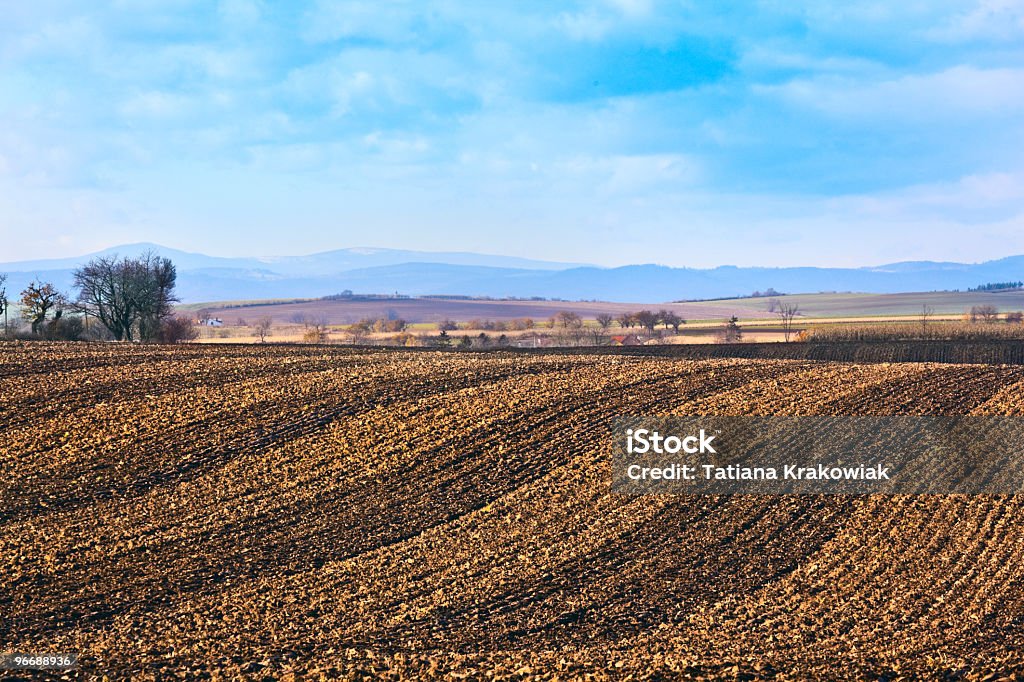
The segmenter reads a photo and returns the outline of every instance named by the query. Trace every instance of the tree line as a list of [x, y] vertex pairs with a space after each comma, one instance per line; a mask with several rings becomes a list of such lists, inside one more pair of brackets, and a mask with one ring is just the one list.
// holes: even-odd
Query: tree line
[[[171, 260], [148, 251], [135, 258], [112, 256], [96, 257], [73, 272], [73, 293], [62, 292], [50, 282], [32, 281], [21, 292], [16, 302], [21, 319], [29, 326], [29, 338], [41, 338], [57, 340], [78, 340], [88, 336], [119, 341], [174, 342], [195, 338], [197, 333], [190, 319], [174, 317], [173, 304], [179, 300], [175, 294], [177, 271]], [[4, 315], [5, 334], [10, 335], [9, 315], [11, 303], [7, 296], [5, 275], [0, 274], [0, 311]]]
[[670, 310], [660, 310], [656, 312], [645, 309], [631, 313], [624, 313], [614, 317], [608, 314], [598, 315], [596, 319], [599, 325], [604, 329], [610, 327], [613, 322], [623, 329], [638, 328], [644, 329], [653, 334], [658, 325], [662, 325], [666, 330], [672, 328], [677, 334], [682, 325], [686, 324], [686, 320]]
[[1007, 282], [996, 282], [983, 284], [967, 290], [970, 292], [999, 291], [1021, 289], [1020, 288], [1024, 287], [1024, 282], [1020, 281], [1011, 281]]

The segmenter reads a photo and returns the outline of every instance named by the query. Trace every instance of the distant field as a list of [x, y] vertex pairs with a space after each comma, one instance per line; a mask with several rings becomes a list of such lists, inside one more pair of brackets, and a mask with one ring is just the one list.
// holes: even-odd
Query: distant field
[[435, 323], [447, 318], [458, 321], [479, 319], [508, 320], [527, 317], [538, 321], [545, 320], [561, 311], [571, 311], [589, 320], [602, 313], [617, 315], [646, 308], [654, 310], [668, 309], [688, 320], [705, 319], [723, 319], [735, 314], [748, 318], [773, 318], [762, 305], [760, 310], [745, 308], [733, 302], [711, 303], [617, 303], [595, 302], [458, 300], [419, 298], [381, 299], [286, 302], [259, 304], [247, 303], [235, 306], [213, 303], [204, 306], [192, 305], [185, 309], [192, 311], [202, 309], [232, 325], [239, 317], [250, 322], [261, 317], [270, 316], [275, 324], [289, 324], [301, 317], [313, 318], [333, 325], [350, 324], [364, 318], [399, 317], [411, 323]]
[[[804, 294], [789, 295], [782, 297], [787, 303], [796, 303], [803, 317], [870, 317], [887, 318], [919, 315], [923, 305], [931, 306], [935, 315], [958, 316], [975, 305], [993, 305], [1002, 312], [1014, 310], [1024, 310], [1024, 289], [1000, 292], [929, 292], [885, 294], [839, 293]], [[686, 304], [697, 308], [692, 317], [712, 317], [710, 311], [723, 309], [740, 310], [736, 314], [741, 317], [752, 317], [767, 310], [769, 298], [741, 298], [698, 302]], [[701, 306], [707, 306], [707, 312], [701, 312]]]
[[[242, 319], [249, 322], [270, 315], [275, 325], [292, 324], [302, 316], [334, 325], [350, 324], [364, 318], [400, 317], [412, 324], [435, 323], [445, 319], [464, 321], [479, 319], [504, 320], [528, 317], [540, 322], [561, 311], [570, 311], [590, 320], [603, 313], [614, 315], [646, 309], [672, 311], [690, 322], [716, 322], [735, 315], [743, 320], [773, 320], [777, 315], [768, 312], [770, 298], [745, 298], [679, 303], [616, 303], [606, 302], [457, 300], [425, 298], [330, 300], [219, 302], [182, 306], [182, 310], [192, 312], [202, 309], [230, 324]], [[798, 320], [808, 321], [818, 318], [861, 320], [867, 318], [882, 320], [919, 315], [923, 306], [931, 306], [935, 317], [958, 317], [974, 305], [994, 305], [1000, 312], [1024, 310], [1024, 290], [1000, 292], [932, 292], [888, 294], [833, 293], [788, 295], [781, 298], [800, 307]]]

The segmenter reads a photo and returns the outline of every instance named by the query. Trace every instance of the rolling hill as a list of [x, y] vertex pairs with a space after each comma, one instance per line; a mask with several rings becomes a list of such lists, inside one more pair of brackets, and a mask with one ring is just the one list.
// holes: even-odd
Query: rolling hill
[[0, 406], [7, 423], [0, 460], [13, 474], [0, 483], [1, 622], [12, 651], [79, 652], [81, 668], [57, 679], [266, 679], [913, 680], [1017, 680], [1024, 672], [1024, 503], [1019, 495], [623, 495], [610, 490], [611, 428], [621, 415], [1021, 415], [1024, 411], [1024, 368], [1003, 365], [648, 358], [605, 355], [383, 352], [320, 346], [165, 346], [13, 343], [0, 369]]
[[45, 279], [64, 289], [71, 289], [73, 269], [96, 255], [135, 255], [148, 249], [170, 258], [179, 266], [178, 292], [184, 302], [250, 299], [317, 297], [349, 290], [359, 293], [398, 293], [415, 296], [444, 294], [501, 297], [537, 297], [615, 301], [660, 301], [734, 297], [769, 288], [791, 293], [836, 292], [891, 293], [964, 289], [988, 282], [1015, 281], [1024, 278], [1024, 256], [1014, 256], [977, 264], [908, 262], [861, 268], [786, 267], [782, 268], [724, 266], [708, 269], [683, 268], [646, 264], [610, 268], [470, 253], [442, 253], [360, 248], [344, 249], [297, 257], [249, 258], [214, 257], [170, 249], [155, 244], [132, 244], [74, 258], [17, 262], [0, 264], [0, 271], [9, 274], [8, 292], [20, 291], [31, 279]]

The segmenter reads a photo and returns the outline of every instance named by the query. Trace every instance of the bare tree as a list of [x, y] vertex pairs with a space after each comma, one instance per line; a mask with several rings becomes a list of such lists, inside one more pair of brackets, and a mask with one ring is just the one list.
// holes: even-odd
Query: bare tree
[[[360, 323], [353, 323], [346, 328], [350, 335], [352, 344], [355, 345], [359, 345], [366, 342], [369, 334], [370, 329], [366, 324]], [[447, 335], [446, 331], [442, 330], [442, 335]]]
[[555, 316], [556, 321], [561, 325], [563, 329], [577, 329], [582, 327], [582, 318], [577, 314], [570, 311], [560, 311]]
[[52, 284], [33, 281], [21, 292], [21, 298], [20, 302], [23, 315], [30, 321], [32, 334], [38, 334], [42, 325], [52, 309], [55, 313], [55, 319], [59, 319], [62, 315], [65, 298]]
[[934, 308], [926, 304], [922, 304], [922, 307], [919, 316], [922, 334], [925, 333], [929, 319], [934, 315]]
[[152, 252], [147, 252], [136, 258], [111, 256], [95, 258], [74, 273], [75, 286], [79, 289], [77, 308], [86, 315], [95, 317], [109, 330], [116, 340], [132, 341], [136, 339], [150, 341], [159, 340], [161, 326], [172, 314], [172, 304], [178, 300], [175, 296], [176, 268], [169, 259], [160, 257]]
[[998, 309], [992, 305], [975, 305], [970, 310], [970, 322], [977, 322], [979, 321], [987, 323], [993, 322], [998, 319]]
[[653, 334], [656, 326], [660, 322], [658, 315], [649, 310], [642, 310], [633, 314], [633, 318], [638, 325]]
[[159, 336], [160, 343], [173, 344], [188, 342], [197, 339], [199, 335], [199, 331], [193, 319], [187, 316], [173, 316], [164, 320], [161, 325]]
[[269, 336], [273, 320], [270, 316], [262, 316], [256, 322], [254, 328], [256, 333], [259, 337], [261, 343], [265, 343], [266, 336]]
[[780, 302], [777, 308], [777, 312], [780, 317], [782, 324], [785, 342], [789, 342], [793, 331], [794, 319], [799, 311], [799, 306], [795, 304]]
[[8, 325], [7, 321], [8, 309], [8, 303], [6, 289], [7, 274], [0, 273], [0, 313], [2, 313], [4, 317], [4, 331], [5, 337], [8, 333]]
[[621, 328], [625, 329], [632, 328], [635, 323], [635, 316], [630, 313], [623, 313], [616, 318], [616, 322], [618, 323]]
[[403, 332], [408, 328], [408, 324], [404, 319], [398, 318], [385, 320], [383, 326], [383, 331], [388, 332]]
[[329, 330], [326, 324], [320, 320], [307, 322], [303, 336], [303, 341], [306, 343], [321, 344], [326, 342], [328, 338]]
[[670, 311], [662, 311], [659, 315], [661, 321], [665, 326], [667, 328], [671, 327], [677, 335], [679, 333], [679, 329], [681, 325], [685, 324], [685, 320], [674, 312]]
[[150, 251], [134, 260], [135, 280], [135, 295], [139, 318], [138, 323], [140, 340], [151, 341], [157, 339], [164, 322], [173, 315], [173, 303], [179, 300], [174, 293], [176, 282], [176, 268], [169, 259], [160, 257]]
[[614, 320], [613, 315], [606, 313], [601, 313], [596, 316], [596, 320], [602, 330], [607, 330], [610, 326]]
[[328, 320], [326, 315], [321, 314], [316, 316], [310, 316], [305, 318], [305, 329], [302, 340], [306, 343], [314, 343], [319, 344], [327, 342], [330, 331], [328, 324]]

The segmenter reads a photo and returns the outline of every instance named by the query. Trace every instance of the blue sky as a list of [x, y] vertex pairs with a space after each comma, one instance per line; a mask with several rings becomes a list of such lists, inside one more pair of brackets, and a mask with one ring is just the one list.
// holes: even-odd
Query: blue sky
[[4, 6], [0, 26], [0, 262], [82, 253], [125, 242], [149, 241], [215, 255], [289, 255], [354, 246], [473, 251], [609, 265], [652, 261], [676, 266], [749, 265], [864, 265], [915, 259], [977, 261], [1024, 253], [1024, 5], [1017, 0], [828, 3], [811, 1], [713, 2], [622, 0], [584, 2], [308, 2], [151, 0], [75, 1], [38, 0]]

